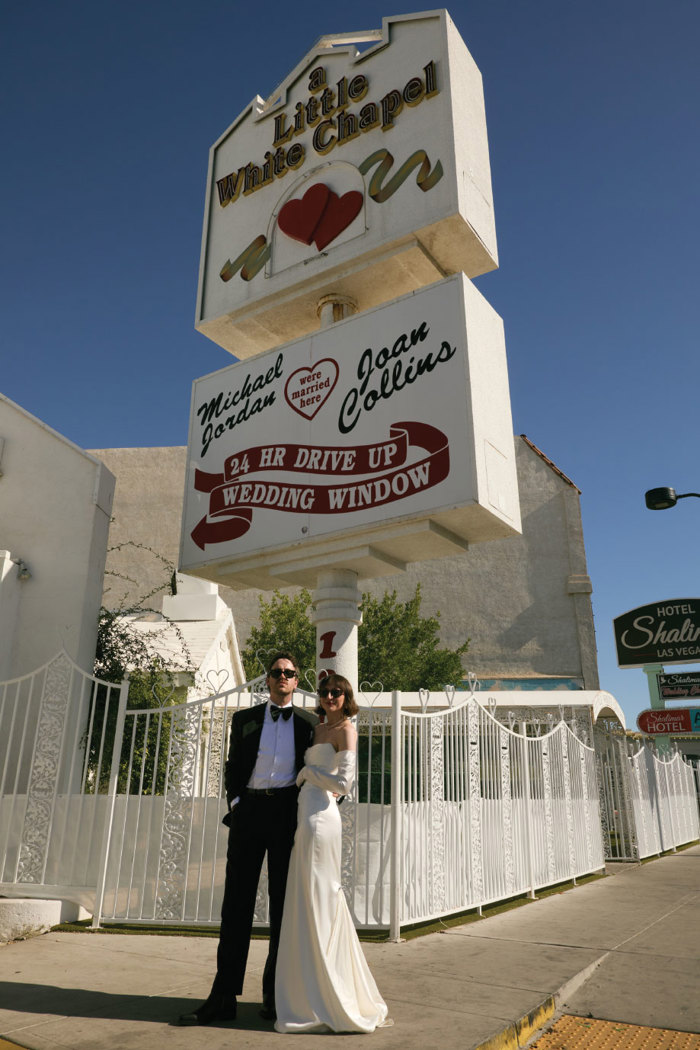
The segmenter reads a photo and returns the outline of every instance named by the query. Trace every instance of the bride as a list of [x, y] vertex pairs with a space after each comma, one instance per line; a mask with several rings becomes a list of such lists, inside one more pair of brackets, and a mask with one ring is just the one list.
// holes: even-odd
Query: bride
[[341, 819], [335, 796], [348, 794], [354, 780], [357, 734], [349, 719], [358, 711], [350, 681], [333, 673], [324, 679], [318, 691], [322, 721], [316, 728], [313, 745], [306, 751], [305, 762], [296, 782], [301, 786], [298, 804], [298, 822], [288, 877], [276, 974], [275, 996], [278, 1032], [293, 1033], [329, 1028], [336, 1032], [370, 1032], [387, 1021], [387, 1009], [365, 960], [341, 885]]

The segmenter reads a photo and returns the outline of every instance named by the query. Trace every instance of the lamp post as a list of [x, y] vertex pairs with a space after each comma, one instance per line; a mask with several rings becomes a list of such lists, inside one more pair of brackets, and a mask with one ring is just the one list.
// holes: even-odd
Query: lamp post
[[700, 493], [693, 493], [677, 494], [674, 488], [668, 487], [662, 487], [649, 490], [645, 493], [645, 502], [648, 509], [655, 510], [669, 509], [675, 505], [679, 499], [690, 497], [695, 497], [700, 498]]

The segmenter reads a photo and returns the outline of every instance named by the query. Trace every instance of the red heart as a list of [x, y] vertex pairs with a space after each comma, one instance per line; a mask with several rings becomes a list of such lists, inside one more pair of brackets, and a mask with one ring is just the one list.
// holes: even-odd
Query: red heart
[[363, 203], [363, 195], [358, 191], [349, 191], [339, 198], [334, 192], [329, 191], [329, 198], [324, 211], [313, 233], [313, 238], [319, 252], [321, 251], [349, 226], [360, 211]]
[[317, 183], [306, 191], [301, 200], [290, 200], [281, 208], [277, 221], [280, 229], [289, 237], [308, 245], [312, 243], [316, 229], [327, 205], [329, 196], [331, 192], [325, 184]]
[[290, 374], [285, 386], [285, 398], [292, 409], [307, 419], [312, 420], [330, 396], [337, 382], [339, 371], [337, 363], [332, 359], [326, 358], [309, 367], [301, 367]]

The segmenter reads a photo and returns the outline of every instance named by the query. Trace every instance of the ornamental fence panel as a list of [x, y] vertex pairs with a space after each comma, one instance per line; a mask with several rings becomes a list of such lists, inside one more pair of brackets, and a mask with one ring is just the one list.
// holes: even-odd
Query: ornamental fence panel
[[0, 684], [0, 894], [72, 899], [93, 911], [109, 802], [101, 787], [112, 765], [112, 751], [120, 697], [126, 701], [126, 688], [104, 682], [79, 670], [64, 652], [59, 654], [37, 671]]
[[601, 820], [605, 857], [608, 861], [637, 861], [639, 857], [639, 847], [637, 833], [637, 822], [632, 800], [636, 789], [633, 780], [629, 751], [629, 743], [620, 725], [603, 723], [594, 727], [594, 744], [599, 785]]
[[446, 694], [447, 710], [400, 711], [403, 762], [400, 777], [402, 792], [400, 907], [400, 925], [422, 922], [523, 894], [534, 896], [537, 889], [600, 870], [604, 863], [593, 750], [577, 738], [563, 720], [542, 736], [527, 736], [501, 724], [474, 697], [450, 706], [450, 694]]
[[639, 859], [670, 850], [700, 837], [700, 823], [694, 769], [678, 752], [669, 758], [658, 757], [649, 747], [643, 746], [629, 758], [632, 784], [632, 806], [637, 832]]

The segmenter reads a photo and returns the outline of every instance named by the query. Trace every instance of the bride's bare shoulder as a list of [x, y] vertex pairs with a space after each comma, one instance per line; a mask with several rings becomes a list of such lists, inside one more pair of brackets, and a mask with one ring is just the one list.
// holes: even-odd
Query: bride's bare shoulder
[[352, 751], [356, 751], [357, 745], [357, 732], [354, 726], [348, 722], [339, 729], [337, 733], [338, 738], [335, 742], [337, 751], [342, 751], [347, 750]]

